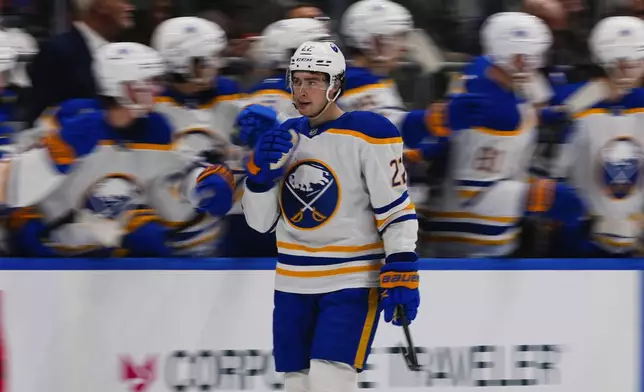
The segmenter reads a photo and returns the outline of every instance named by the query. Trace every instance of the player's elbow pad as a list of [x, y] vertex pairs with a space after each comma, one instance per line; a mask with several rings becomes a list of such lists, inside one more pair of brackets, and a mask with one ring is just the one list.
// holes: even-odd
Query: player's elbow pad
[[128, 256], [135, 257], [172, 257], [172, 249], [166, 245], [166, 229], [159, 221], [150, 221], [135, 228], [123, 237], [122, 246], [127, 252]]

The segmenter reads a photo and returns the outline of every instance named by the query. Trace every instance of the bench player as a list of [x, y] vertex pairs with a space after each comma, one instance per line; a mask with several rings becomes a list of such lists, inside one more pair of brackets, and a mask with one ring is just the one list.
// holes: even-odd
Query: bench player
[[[42, 147], [29, 150], [12, 158], [7, 189], [8, 203], [11, 208], [9, 223], [12, 244], [18, 254], [28, 256], [128, 255], [161, 257], [182, 254], [187, 245], [203, 238], [204, 230], [190, 230], [191, 225], [181, 224], [194, 215], [224, 216], [232, 205], [234, 181], [229, 170], [223, 165], [210, 166], [198, 165], [172, 149], [172, 131], [165, 118], [154, 111], [154, 97], [159, 92], [158, 78], [164, 74], [164, 65], [158, 53], [147, 46], [126, 42], [105, 45], [98, 51], [94, 65], [100, 95], [98, 99], [74, 101], [62, 104], [63, 111], [68, 104], [75, 111], [58, 128], [50, 129], [41, 142]], [[177, 172], [173, 187], [159, 187], [158, 177]], [[183, 205], [192, 206], [188, 211]]]
[[584, 84], [564, 86], [553, 101], [553, 105], [565, 105], [568, 97], [592, 83], [604, 83], [607, 87], [605, 95], [598, 97], [597, 102], [587, 109], [570, 115], [572, 125], [564, 136], [565, 143], [552, 171], [552, 175], [557, 179], [566, 179], [574, 188], [583, 201], [591, 220], [590, 236], [584, 254], [588, 256], [611, 257], [631, 256], [641, 233], [641, 216], [644, 200], [641, 177], [644, 160], [644, 136], [641, 131], [644, 126], [644, 89], [640, 88], [644, 71], [644, 55], [642, 43], [644, 39], [644, 22], [638, 18], [625, 16], [604, 18], [594, 28], [590, 35], [589, 46], [597, 65], [604, 69], [605, 77]]

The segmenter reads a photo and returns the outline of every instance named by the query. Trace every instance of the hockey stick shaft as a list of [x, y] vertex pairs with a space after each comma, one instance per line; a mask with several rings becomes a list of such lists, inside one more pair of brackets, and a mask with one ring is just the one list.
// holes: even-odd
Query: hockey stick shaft
[[396, 309], [397, 316], [400, 318], [401, 323], [404, 333], [407, 347], [403, 353], [409, 369], [413, 371], [417, 371], [421, 369], [421, 367], [418, 362], [416, 351], [411, 334], [409, 326], [409, 321], [407, 318], [403, 305], [398, 305]]

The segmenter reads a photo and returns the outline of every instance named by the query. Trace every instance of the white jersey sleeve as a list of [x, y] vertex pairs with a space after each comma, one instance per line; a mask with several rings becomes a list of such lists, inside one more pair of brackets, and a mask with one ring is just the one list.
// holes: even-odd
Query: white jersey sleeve
[[279, 186], [273, 186], [269, 189], [255, 186], [251, 182], [250, 186], [247, 178], [242, 199], [242, 209], [249, 226], [260, 233], [265, 233], [272, 232], [275, 228], [280, 216], [279, 205], [278, 207]]
[[585, 134], [582, 129], [580, 129], [573, 124], [566, 138], [565, 143], [559, 146], [559, 152], [553, 163], [551, 171], [551, 176], [557, 178], [566, 178], [570, 176], [573, 166], [577, 160], [583, 153], [584, 150], [588, 148]]
[[364, 178], [375, 215], [377, 228], [381, 234], [384, 244], [386, 257], [396, 253], [409, 252], [415, 252], [418, 228], [415, 210], [407, 191], [407, 178], [403, 162], [403, 143], [399, 133], [395, 126], [384, 117], [374, 114], [372, 127], [380, 134], [378, 139], [373, 139], [376, 143], [365, 143], [362, 152], [361, 161]]

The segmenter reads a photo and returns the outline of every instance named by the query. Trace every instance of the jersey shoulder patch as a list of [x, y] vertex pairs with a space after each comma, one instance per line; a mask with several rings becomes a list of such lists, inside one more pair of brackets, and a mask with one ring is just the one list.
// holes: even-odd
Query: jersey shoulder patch
[[218, 76], [216, 79], [216, 92], [217, 96], [222, 96], [239, 94], [241, 92], [238, 82], [230, 78], [222, 76]]
[[302, 132], [306, 126], [308, 121], [306, 117], [296, 117], [294, 118], [290, 118], [283, 122], [280, 126], [281, 129], [287, 130], [292, 129], [302, 133]]
[[334, 125], [333, 123], [333, 129], [330, 129], [331, 133], [343, 133], [352, 135], [373, 144], [385, 144], [402, 142], [400, 133], [396, 126], [387, 118], [375, 112], [361, 111], [346, 112]]
[[79, 115], [94, 112], [100, 110], [100, 103], [95, 99], [70, 99], [60, 104], [59, 106], [48, 109], [41, 117], [51, 119], [56, 126], [61, 127], [66, 121], [74, 118]]
[[276, 77], [274, 78], [269, 78], [265, 79], [261, 82], [254, 86], [249, 90], [249, 94], [262, 93], [260, 92], [275, 90], [288, 93], [290, 96], [290, 90], [288, 86], [284, 77]]
[[78, 159], [91, 153], [101, 140], [103, 140], [107, 134], [107, 127], [103, 118], [103, 115], [101, 111], [80, 114], [66, 120], [60, 129], [51, 131], [44, 136], [42, 141], [43, 145], [48, 151], [50, 156], [60, 172], [66, 172], [71, 165]]
[[346, 72], [345, 93], [350, 93], [360, 88], [364, 88], [368, 86], [372, 86], [375, 87], [379, 85], [383, 85], [389, 83], [389, 79], [383, 78], [374, 74], [366, 68], [354, 67], [348, 67]]

